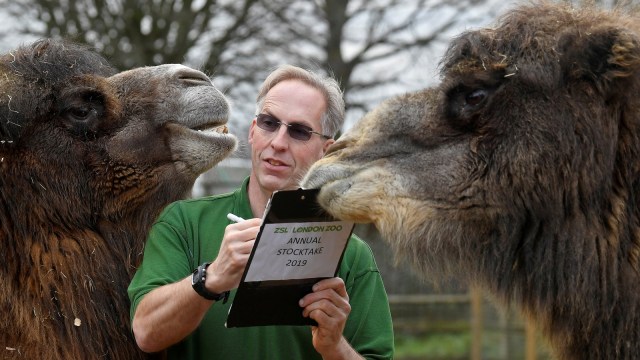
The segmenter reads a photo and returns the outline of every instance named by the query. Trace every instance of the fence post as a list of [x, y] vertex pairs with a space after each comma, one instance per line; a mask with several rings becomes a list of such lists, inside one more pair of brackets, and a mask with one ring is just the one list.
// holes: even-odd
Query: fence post
[[482, 294], [480, 290], [475, 287], [470, 287], [471, 307], [471, 353], [470, 360], [480, 360], [482, 357], [482, 333], [483, 323]]
[[526, 334], [526, 349], [525, 360], [535, 360], [537, 356], [536, 345], [536, 329], [534, 323], [530, 320], [526, 320], [526, 324], [525, 328]]

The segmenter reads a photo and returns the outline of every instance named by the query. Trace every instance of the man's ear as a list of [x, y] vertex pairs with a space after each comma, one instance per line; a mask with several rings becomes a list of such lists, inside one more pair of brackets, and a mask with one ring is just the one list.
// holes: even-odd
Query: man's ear
[[331, 138], [333, 139], [327, 139], [324, 144], [323, 147], [323, 155], [326, 154], [330, 146], [334, 143], [335, 143], [335, 139]]
[[592, 82], [604, 95], [615, 95], [617, 90], [623, 90], [625, 81], [640, 70], [640, 42], [637, 35], [621, 27], [605, 26], [586, 32], [576, 30], [561, 36], [558, 43], [558, 50], [561, 55], [561, 63], [566, 80], [570, 82], [579, 80]]
[[251, 144], [252, 144], [253, 141], [252, 141], [254, 134], [256, 123], [256, 119], [255, 117], [252, 121], [248, 134], [248, 143]]

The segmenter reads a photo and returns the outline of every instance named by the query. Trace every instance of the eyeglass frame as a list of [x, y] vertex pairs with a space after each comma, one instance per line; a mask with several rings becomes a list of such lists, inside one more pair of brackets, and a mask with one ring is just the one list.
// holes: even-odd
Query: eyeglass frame
[[[326, 135], [319, 132], [315, 131], [310, 127], [306, 125], [299, 123], [286, 123], [271, 114], [261, 113], [255, 115], [256, 121], [256, 125], [261, 129], [270, 133], [277, 132], [282, 125], [287, 126], [287, 135], [293, 139], [301, 141], [308, 141], [311, 139], [311, 135], [309, 135], [309, 139], [300, 139], [292, 136], [290, 132], [292, 128], [304, 131], [310, 134], [316, 134], [328, 140], [333, 138], [332, 136]], [[259, 123], [259, 118], [268, 117], [274, 120], [278, 124], [277, 128], [271, 131], [260, 126]]]

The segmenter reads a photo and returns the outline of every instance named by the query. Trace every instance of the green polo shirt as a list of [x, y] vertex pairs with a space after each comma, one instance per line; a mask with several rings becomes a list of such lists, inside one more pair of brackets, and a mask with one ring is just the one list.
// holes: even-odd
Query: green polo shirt
[[[226, 226], [231, 222], [225, 217], [230, 212], [244, 218], [253, 218], [247, 194], [248, 177], [240, 188], [229, 194], [179, 201], [170, 205], [165, 209], [151, 229], [145, 249], [143, 261], [130, 284], [128, 291], [131, 302], [131, 320], [141, 299], [154, 288], [182, 280], [200, 264], [215, 259], [218, 253]], [[313, 347], [310, 326], [268, 326], [237, 328], [226, 328], [224, 324], [235, 293], [232, 291], [229, 301], [224, 305], [221, 301], [213, 304], [196, 330], [182, 341], [168, 349], [169, 359], [230, 359], [291, 360], [322, 359]], [[369, 246], [355, 235], [350, 240], [344, 255], [338, 275], [344, 280], [349, 297], [351, 311], [344, 330], [344, 335], [355, 350], [368, 359], [392, 359], [394, 350], [392, 322], [387, 297], [381, 277]]]

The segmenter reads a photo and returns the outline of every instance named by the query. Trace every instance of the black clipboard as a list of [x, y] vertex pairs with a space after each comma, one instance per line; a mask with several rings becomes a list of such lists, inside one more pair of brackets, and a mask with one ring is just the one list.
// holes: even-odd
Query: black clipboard
[[[317, 325], [315, 321], [302, 315], [302, 309], [298, 304], [300, 299], [312, 291], [312, 287], [316, 282], [332, 276], [292, 279], [287, 279], [252, 281], [246, 281], [247, 275], [251, 270], [252, 262], [256, 256], [256, 251], [260, 251], [260, 241], [270, 241], [262, 240], [265, 228], [272, 224], [285, 224], [289, 225], [301, 223], [326, 223], [328, 227], [339, 222], [318, 205], [316, 199], [319, 189], [299, 189], [278, 191], [274, 192], [266, 208], [264, 218], [239, 286], [236, 292], [225, 324], [227, 328], [238, 327], [275, 325]], [[344, 228], [340, 233], [340, 240], [345, 241], [336, 264], [326, 264], [331, 267], [332, 275], [336, 276], [349, 239], [353, 231], [355, 224], [351, 222], [340, 222], [345, 224]]]

